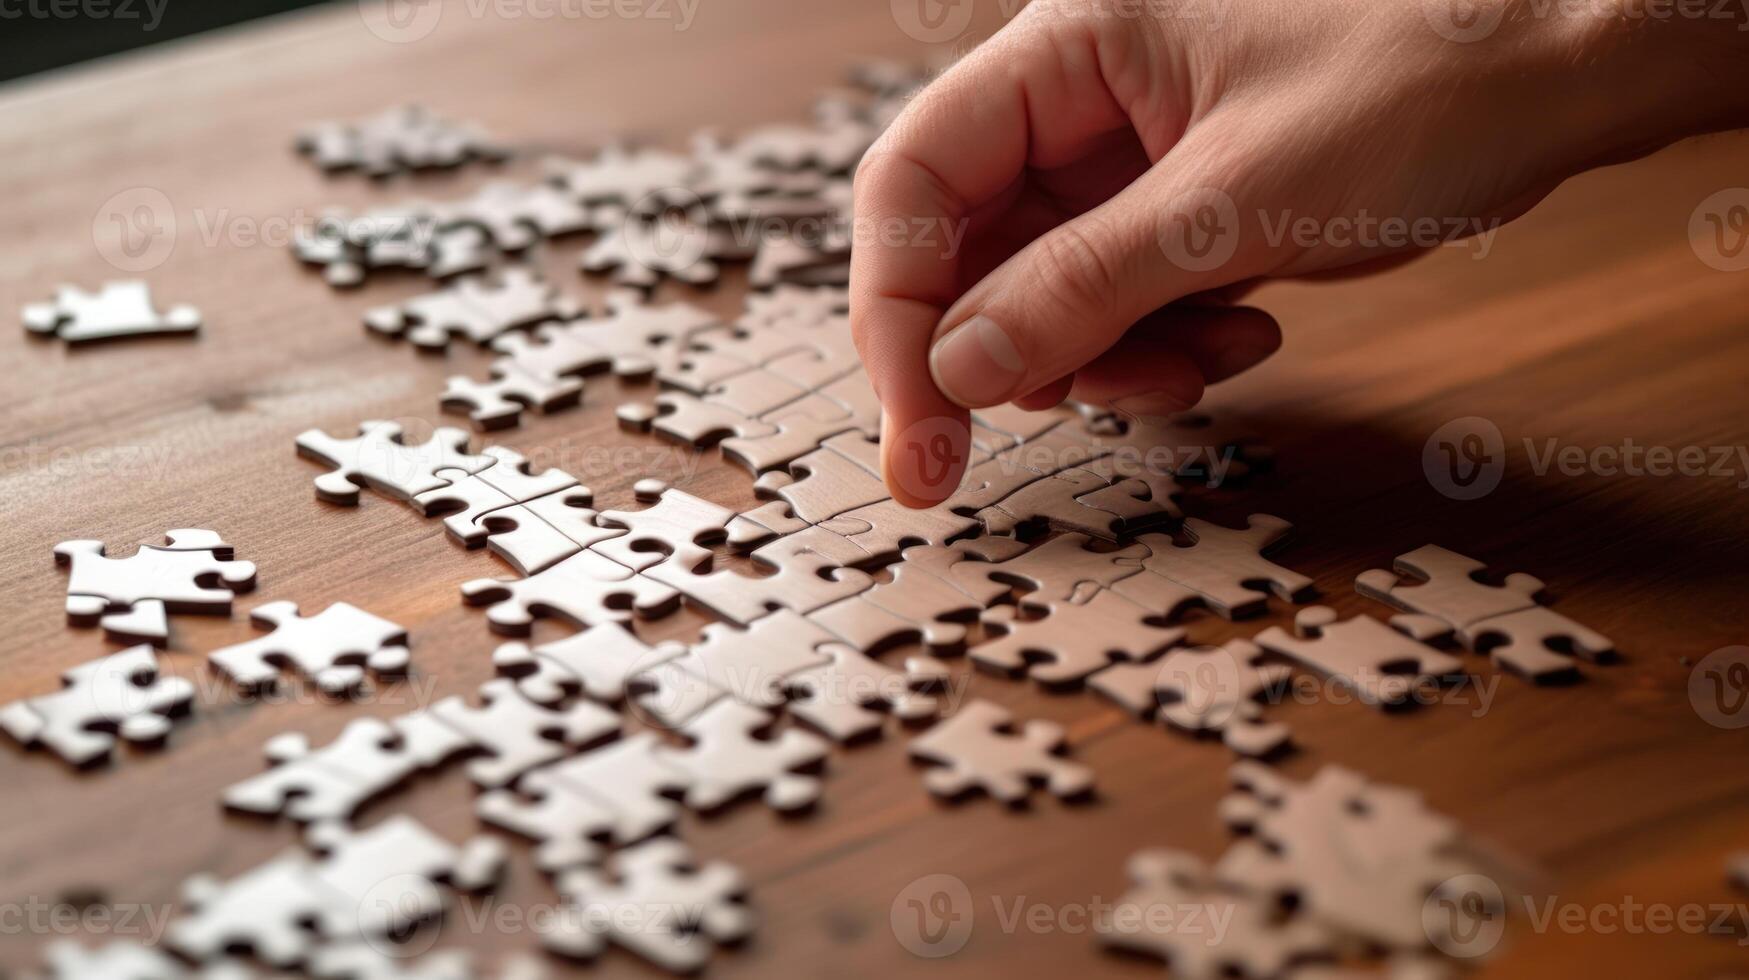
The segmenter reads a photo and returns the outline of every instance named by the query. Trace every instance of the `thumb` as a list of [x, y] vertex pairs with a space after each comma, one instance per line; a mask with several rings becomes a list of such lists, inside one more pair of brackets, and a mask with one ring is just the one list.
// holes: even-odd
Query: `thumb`
[[[1102, 205], [1047, 232], [995, 269], [951, 307], [939, 323], [929, 357], [931, 375], [944, 396], [964, 408], [980, 408], [1008, 402], [1073, 373], [1111, 347], [1142, 317], [1184, 296], [1244, 279], [1251, 274], [1236, 262], [1239, 226], [1237, 207], [1224, 191], [1168, 185], [1158, 166]], [[1130, 393], [1159, 400], [1158, 411], [1186, 409], [1201, 396], [1202, 381], [1184, 372], [1161, 372], [1157, 390]]]

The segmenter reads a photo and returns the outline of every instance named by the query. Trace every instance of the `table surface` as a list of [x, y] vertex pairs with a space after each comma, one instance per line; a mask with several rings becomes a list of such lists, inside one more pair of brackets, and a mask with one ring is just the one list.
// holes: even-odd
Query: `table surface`
[[[176, 617], [168, 669], [202, 682], [201, 700], [162, 752], [122, 750], [112, 767], [77, 774], [43, 753], [0, 747], [0, 903], [52, 902], [84, 893], [164, 911], [190, 872], [240, 873], [294, 841], [293, 826], [223, 814], [220, 789], [261, 769], [261, 743], [288, 729], [323, 743], [354, 717], [397, 714], [419, 699], [469, 691], [492, 674], [483, 613], [458, 602], [458, 582], [504, 571], [490, 555], [456, 548], [434, 523], [371, 493], [352, 510], [318, 503], [291, 440], [312, 425], [341, 433], [362, 418], [434, 419], [443, 377], [484, 367], [477, 350], [426, 358], [360, 329], [362, 311], [429, 288], [410, 278], [336, 294], [283, 248], [284, 218], [417, 196], [450, 198], [497, 174], [483, 168], [375, 187], [360, 178], [324, 179], [289, 149], [298, 126], [415, 99], [537, 151], [580, 152], [626, 132], [677, 142], [696, 127], [792, 119], [857, 56], [931, 54], [895, 27], [887, 5], [749, 2], [699, 8], [687, 31], [654, 19], [537, 20], [455, 2], [430, 38], [400, 45], [373, 36], [352, 4], [261, 23], [0, 89], [0, 198], [7, 202], [0, 309], [46, 298], [56, 284], [121, 278], [97, 247], [115, 232], [91, 218], [116, 192], [155, 187], [174, 205], [175, 251], [148, 276], [159, 299], [197, 304], [208, 324], [200, 338], [73, 349], [0, 329], [0, 495], [8, 518], [0, 547], [0, 702], [53, 689], [60, 671], [112, 649], [94, 630], [68, 628], [54, 543], [92, 537], [124, 551], [173, 527], [214, 527], [261, 571], [233, 617]], [[1256, 299], [1285, 324], [1286, 349], [1223, 393], [1278, 450], [1277, 469], [1246, 487], [1196, 500], [1195, 512], [1229, 523], [1254, 510], [1288, 517], [1298, 530], [1279, 560], [1310, 575], [1343, 613], [1384, 611], [1351, 591], [1354, 575], [1431, 540], [1547, 581], [1560, 611], [1612, 637], [1625, 657], [1569, 687], [1534, 687], [1468, 658], [1494, 699], [1388, 716], [1357, 705], [1281, 705], [1300, 747], [1280, 768], [1299, 779], [1330, 763], [1420, 790], [1532, 899], [1596, 908], [1735, 901], [1722, 875], [1726, 854], [1749, 844], [1749, 776], [1742, 734], [1704, 724], [1689, 698], [1690, 664], [1743, 638], [1745, 422], [1745, 276], [1705, 265], [1689, 242], [1690, 213], [1749, 169], [1749, 139], [1724, 135], [1575, 180], [1489, 244], [1451, 247], [1380, 279], [1338, 286], [1272, 285]], [[809, 818], [783, 821], [755, 804], [680, 827], [697, 852], [744, 868], [763, 924], [748, 947], [718, 957], [720, 975], [878, 976], [909, 967], [966, 976], [1158, 971], [1099, 953], [1072, 910], [1119, 895], [1128, 854], [1164, 844], [1215, 857], [1228, 839], [1215, 814], [1231, 759], [1227, 750], [1138, 724], [1091, 695], [1045, 695], [1023, 683], [962, 674], [972, 693], [1066, 726], [1075, 757], [1097, 770], [1100, 798], [1087, 806], [938, 805], [925, 794], [897, 736], [833, 754], [823, 806]], [[247, 609], [280, 598], [317, 608], [344, 599], [411, 627], [417, 675], [368, 704], [244, 703], [205, 672], [204, 653], [252, 635]], [[733, 507], [753, 505], [749, 478], [735, 466], [616, 429], [611, 407], [643, 389], [593, 377], [582, 409], [491, 437], [575, 473], [607, 507], [627, 504], [638, 476], [659, 475]], [[1628, 975], [1704, 976], [1743, 955], [1729, 937], [1529, 928], [1520, 907], [1491, 976], [1547, 976], [1551, 965]], [[975, 931], [963, 952], [926, 964], [896, 942], [888, 913], [908, 882], [931, 873], [958, 876], [974, 896]], [[1443, 422], [1484, 418], [1503, 434], [1508, 465], [1497, 491], [1468, 503], [1442, 497], [1422, 471], [1423, 444]], [[1731, 475], [1640, 477], [1540, 466], [1546, 447], [1617, 447], [1731, 447]], [[373, 805], [365, 819], [405, 810], [458, 839], [474, 831], [470, 787], [454, 768]], [[555, 897], [521, 850], [501, 900], [539, 904]], [[455, 943], [498, 953], [534, 946], [534, 936], [498, 927], [457, 931]], [[1291, 619], [1279, 606], [1258, 622], [1191, 621], [1192, 638], [1217, 641]], [[0, 941], [0, 969], [33, 964], [44, 935]], [[1072, 911], [1047, 928], [1003, 923], [1014, 905]], [[551, 274], [581, 292], [571, 242], [543, 255]], [[687, 636], [702, 620], [689, 612], [646, 626], [651, 636]], [[696, 301], [732, 312], [742, 292], [732, 281]], [[601, 963], [610, 975], [648, 970], [616, 951]]]

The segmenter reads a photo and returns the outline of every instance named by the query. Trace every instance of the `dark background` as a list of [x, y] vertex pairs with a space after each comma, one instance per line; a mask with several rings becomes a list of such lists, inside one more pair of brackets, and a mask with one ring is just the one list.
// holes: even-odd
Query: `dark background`
[[[0, 82], [110, 54], [126, 51], [314, 4], [323, 0], [150, 0], [60, 0], [9, 0], [0, 7], [5, 16], [0, 18]], [[156, 4], [159, 15], [154, 25], [152, 6]]]

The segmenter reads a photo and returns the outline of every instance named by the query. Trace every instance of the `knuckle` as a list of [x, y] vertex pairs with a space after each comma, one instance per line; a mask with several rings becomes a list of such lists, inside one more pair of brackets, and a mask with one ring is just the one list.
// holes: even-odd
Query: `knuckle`
[[1036, 258], [1040, 283], [1062, 308], [1082, 313], [1104, 314], [1115, 310], [1121, 278], [1118, 262], [1089, 231], [1074, 222], [1060, 227], [1038, 241]]

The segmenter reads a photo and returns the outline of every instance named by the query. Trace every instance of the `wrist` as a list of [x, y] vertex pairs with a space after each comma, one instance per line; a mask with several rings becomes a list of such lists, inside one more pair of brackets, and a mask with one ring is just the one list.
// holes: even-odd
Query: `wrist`
[[1749, 125], [1749, 17], [1744, 4], [1735, 0], [1505, 0], [1522, 17], [1541, 18], [1544, 36], [1538, 43], [1551, 84], [1559, 87], [1551, 108], [1562, 118], [1550, 121], [1563, 142], [1562, 162], [1573, 171], [1638, 157], [1686, 137]]

